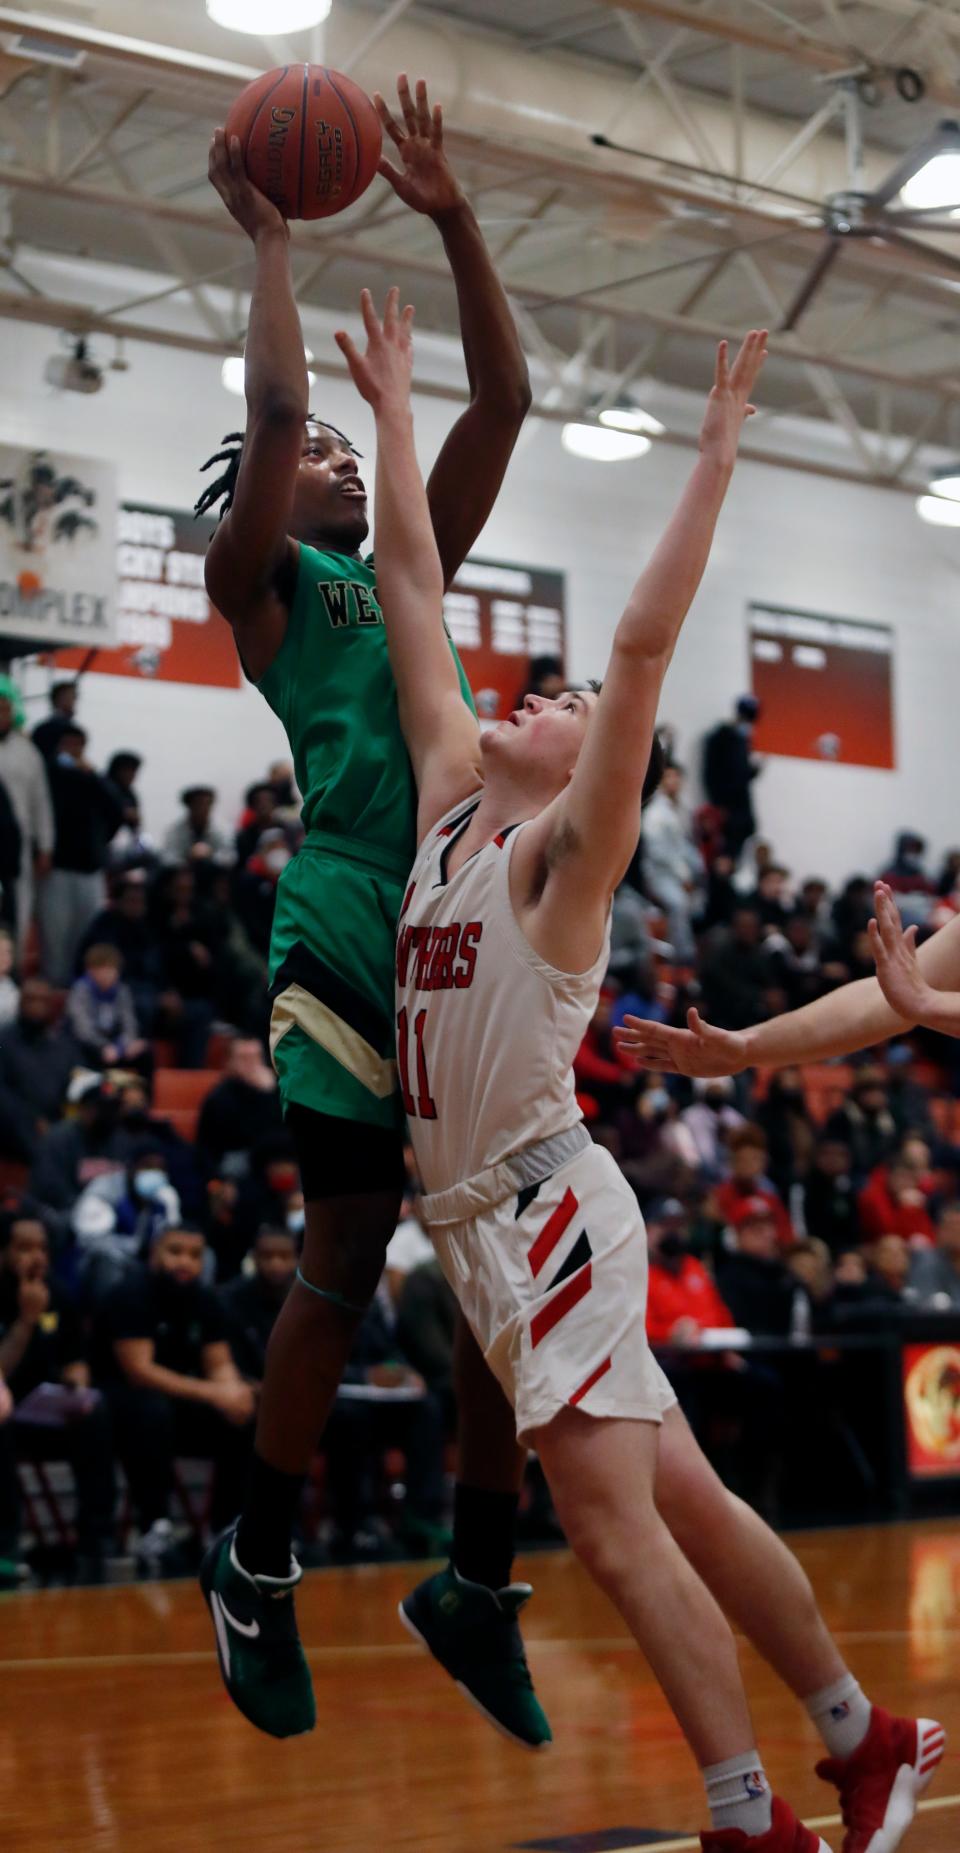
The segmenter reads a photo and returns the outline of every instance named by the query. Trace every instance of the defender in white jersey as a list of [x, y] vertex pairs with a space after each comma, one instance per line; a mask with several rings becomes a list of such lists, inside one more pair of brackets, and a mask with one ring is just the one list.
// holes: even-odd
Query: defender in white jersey
[[[442, 579], [414, 448], [409, 398], [412, 316], [391, 292], [382, 328], [365, 291], [366, 356], [340, 334], [354, 380], [377, 414], [378, 580], [404, 730], [419, 788], [419, 849], [398, 934], [398, 1057], [414, 1149], [426, 1188], [425, 1217], [475, 1333], [515, 1404], [519, 1428], [538, 1452], [569, 1542], [624, 1616], [660, 1682], [703, 1772], [713, 1824], [701, 1842], [712, 1853], [825, 1853], [825, 1844], [770, 1793], [757, 1750], [726, 1610], [804, 1701], [830, 1752], [819, 1772], [842, 1788], [846, 1853], [893, 1853], [943, 1749], [943, 1732], [930, 1722], [895, 1720], [871, 1707], [828, 1635], [806, 1578], [780, 1541], [711, 1472], [649, 1354], [644, 1335], [645, 1243], [634, 1201], [607, 1152], [592, 1147], [576, 1108], [570, 1066], [605, 966], [611, 897], [635, 850], [643, 798], [658, 774], [654, 727], [659, 691], [684, 617], [701, 578], [765, 351], [765, 335], [749, 334], [732, 369], [722, 343], [694, 470], [674, 516], [619, 620], [603, 690], [527, 700], [523, 710], [482, 737], [460, 698], [442, 625]], [[421, 1612], [403, 1604], [407, 1622], [422, 1635]]]
[[398, 1053], [401, 1082], [419, 1173], [426, 1190], [421, 1209], [443, 1268], [515, 1412], [520, 1440], [549, 1423], [564, 1406], [658, 1422], [676, 1398], [646, 1341], [647, 1251], [636, 1198], [609, 1153], [589, 1140], [576, 1097], [572, 1064], [596, 1005], [608, 958], [609, 927], [595, 961], [580, 974], [561, 972], [535, 951], [517, 921], [510, 893], [511, 862], [528, 824], [498, 832], [451, 875], [450, 861], [478, 811], [479, 798], [445, 816], [423, 841], [413, 870], [397, 932]]

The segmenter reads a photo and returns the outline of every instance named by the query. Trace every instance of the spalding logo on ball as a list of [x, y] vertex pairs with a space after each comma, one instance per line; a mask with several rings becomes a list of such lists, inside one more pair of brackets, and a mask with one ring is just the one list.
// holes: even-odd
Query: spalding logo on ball
[[319, 219], [337, 214], [362, 196], [373, 180], [381, 157], [382, 131], [372, 100], [350, 78], [320, 65], [298, 64], [271, 70], [245, 88], [231, 108], [224, 127], [227, 138], [239, 137], [247, 174], [258, 189], [263, 192], [287, 219]]

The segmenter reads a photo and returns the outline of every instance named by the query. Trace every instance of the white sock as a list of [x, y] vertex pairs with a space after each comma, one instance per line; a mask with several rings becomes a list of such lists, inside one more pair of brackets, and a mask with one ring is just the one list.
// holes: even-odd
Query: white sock
[[754, 1749], [742, 1755], [706, 1768], [702, 1771], [711, 1813], [712, 1828], [720, 1830], [738, 1829], [751, 1837], [761, 1836], [770, 1830], [772, 1823], [772, 1794], [758, 1752]]
[[806, 1702], [806, 1708], [830, 1755], [841, 1760], [850, 1757], [865, 1739], [871, 1722], [872, 1707], [853, 1675], [847, 1672], [842, 1678], [812, 1695]]

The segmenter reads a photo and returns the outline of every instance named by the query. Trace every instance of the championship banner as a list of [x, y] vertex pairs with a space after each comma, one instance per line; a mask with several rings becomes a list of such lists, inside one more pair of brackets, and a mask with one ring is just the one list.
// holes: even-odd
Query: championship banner
[[513, 711], [528, 679], [530, 658], [550, 654], [565, 659], [565, 582], [563, 573], [545, 569], [525, 568], [468, 559], [459, 571], [443, 601], [446, 626], [462, 660], [482, 722], [496, 722]]
[[903, 1382], [908, 1471], [912, 1479], [950, 1478], [960, 1476], [960, 1346], [927, 1343], [907, 1345], [903, 1347]]
[[7, 654], [72, 644], [88, 650], [114, 641], [116, 510], [115, 473], [111, 465], [62, 453], [0, 445], [0, 651], [5, 642], [17, 646]]
[[95, 673], [236, 689], [241, 686], [242, 675], [231, 630], [209, 602], [204, 584], [204, 557], [215, 523], [210, 518], [196, 519], [186, 512], [125, 505], [118, 511], [116, 558], [117, 580], [117, 648], [100, 651], [88, 662], [80, 652], [58, 653], [57, 669], [88, 669]]
[[895, 767], [893, 704], [893, 633], [891, 628], [755, 602], [749, 608], [752, 690], [762, 705], [752, 744], [757, 752], [888, 769]]

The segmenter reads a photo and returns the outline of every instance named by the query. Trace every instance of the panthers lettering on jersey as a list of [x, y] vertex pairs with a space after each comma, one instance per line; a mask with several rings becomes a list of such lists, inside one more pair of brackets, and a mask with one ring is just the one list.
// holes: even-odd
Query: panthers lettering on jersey
[[479, 798], [447, 815], [424, 840], [413, 869], [399, 920], [396, 953], [397, 1061], [419, 1175], [428, 1193], [444, 1190], [535, 1141], [567, 1129], [580, 1118], [571, 1066], [595, 1007], [606, 965], [607, 941], [589, 972], [573, 975], [554, 970], [533, 950], [513, 912], [509, 884], [510, 858], [525, 825], [504, 828], [451, 874], [448, 861], [478, 808]]

